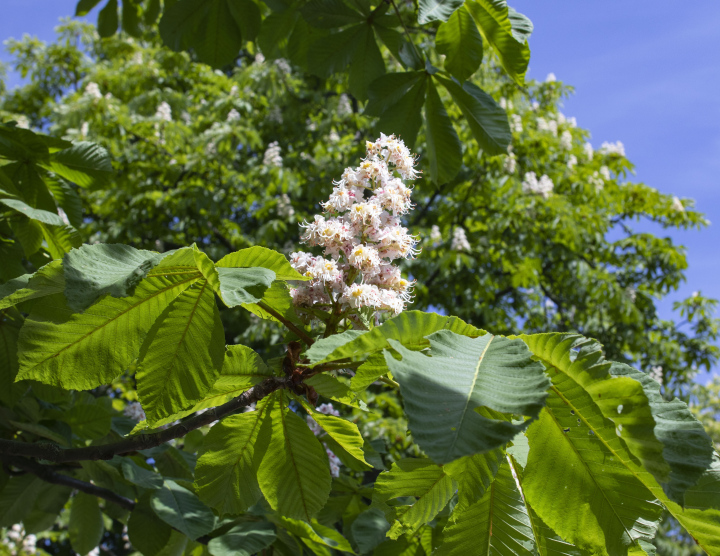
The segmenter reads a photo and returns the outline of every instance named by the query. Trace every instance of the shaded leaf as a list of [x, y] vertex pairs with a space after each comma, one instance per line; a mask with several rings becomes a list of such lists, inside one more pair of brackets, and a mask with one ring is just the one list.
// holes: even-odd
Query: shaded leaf
[[476, 23], [466, 7], [460, 6], [445, 23], [439, 25], [436, 36], [436, 48], [438, 53], [445, 55], [444, 68], [453, 76], [462, 82], [476, 72], [482, 62], [483, 52], [483, 42]]
[[430, 176], [435, 183], [441, 184], [451, 180], [456, 176], [462, 163], [462, 148], [460, 141], [433, 82], [429, 79], [425, 107], [427, 151], [430, 164]]
[[102, 514], [96, 497], [79, 491], [73, 498], [70, 510], [70, 515], [68, 527], [68, 533], [72, 547], [77, 552], [82, 555], [88, 554], [93, 549], [98, 546], [103, 535], [104, 529]]
[[210, 540], [208, 544], [208, 550], [212, 556], [251, 556], [260, 552], [272, 544], [276, 538], [275, 528], [271, 523], [265, 522], [249, 522], [236, 525], [227, 532], [220, 536]]
[[158, 517], [193, 540], [212, 531], [215, 525], [215, 518], [211, 510], [200, 501], [193, 493], [170, 480], [166, 480], [162, 489], [155, 491], [152, 496], [151, 505]]

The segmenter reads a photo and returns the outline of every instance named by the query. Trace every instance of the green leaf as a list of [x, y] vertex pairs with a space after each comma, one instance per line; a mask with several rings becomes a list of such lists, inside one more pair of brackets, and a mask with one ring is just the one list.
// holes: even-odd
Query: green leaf
[[362, 24], [357, 24], [332, 34], [321, 37], [311, 45], [308, 51], [308, 64], [310, 69], [314, 74], [324, 78], [343, 70], [348, 66], [358, 45], [362, 40], [363, 33], [369, 26]]
[[462, 163], [462, 146], [455, 130], [432, 80], [429, 79], [425, 108], [427, 151], [430, 164], [430, 176], [433, 182], [440, 184], [450, 181], [457, 175]]
[[373, 81], [385, 73], [385, 64], [373, 31], [373, 26], [369, 25], [362, 25], [362, 34], [356, 39], [357, 43], [350, 67], [349, 72], [349, 79], [348, 86], [350, 91], [358, 100], [365, 101], [368, 97], [368, 87]]
[[168, 307], [148, 334], [140, 354], [136, 378], [138, 394], [149, 422], [172, 415], [202, 399], [218, 378], [224, 359], [224, 332], [212, 289], [206, 280], [201, 280], [180, 294]]
[[101, 38], [108, 38], [114, 35], [117, 31], [119, 25], [118, 6], [118, 0], [108, 0], [108, 2], [101, 10], [98, 15], [97, 29]]
[[212, 556], [251, 556], [259, 553], [264, 549], [268, 547], [275, 541], [276, 537], [275, 528], [272, 523], [264, 522], [247, 522], [238, 524], [222, 535], [211, 539], [208, 545], [208, 550]]
[[450, 17], [446, 22], [439, 25], [436, 36], [436, 49], [439, 54], [445, 55], [444, 67], [449, 73], [460, 81], [464, 81], [477, 71], [482, 61], [483, 55], [483, 42], [474, 19], [465, 6], [461, 6]]
[[132, 37], [139, 38], [141, 35], [141, 31], [139, 25], [139, 7], [134, 0], [124, 0], [122, 6], [122, 30]]
[[66, 410], [58, 411], [48, 412], [48, 417], [60, 420], [71, 426], [72, 432], [81, 438], [92, 440], [102, 438], [110, 432], [111, 422], [111, 414], [102, 407], [96, 404], [88, 404], [78, 403]]
[[127, 245], [96, 244], [94, 245], [85, 245], [68, 253], [63, 260], [65, 279], [65, 295], [71, 308], [76, 311], [83, 311], [103, 295], [109, 294], [116, 298], [132, 296], [136, 287], [146, 276], [148, 272], [162, 260], [163, 255], [149, 251], [135, 249]]
[[145, 25], [152, 26], [156, 24], [161, 12], [160, 0], [149, 0], [145, 11], [144, 18]]
[[81, 555], [85, 555], [98, 546], [102, 538], [104, 531], [103, 521], [97, 498], [96, 497], [79, 491], [73, 498], [70, 513], [68, 532], [72, 548]]
[[31, 379], [68, 389], [89, 389], [110, 382], [128, 367], [138, 355], [145, 336], [155, 320], [173, 299], [199, 278], [199, 271], [195, 273], [149, 277], [138, 285], [132, 297], [117, 298], [106, 296], [81, 314], [72, 313], [65, 303], [64, 297], [59, 294], [49, 297], [44, 303], [34, 306], [21, 331], [19, 343], [20, 355], [20, 371], [17, 379]]
[[356, 424], [343, 418], [324, 414], [316, 410], [302, 398], [297, 398], [315, 422], [350, 455], [363, 464], [370, 466], [370, 464], [365, 460], [363, 448], [364, 440]]
[[99, 4], [101, 0], [79, 0], [77, 4], [76, 9], [75, 16], [78, 17], [84, 16], [98, 4]]
[[379, 508], [371, 508], [366, 511], [362, 512], [353, 522], [351, 527], [352, 535], [359, 549], [360, 553], [364, 554], [369, 553], [386, 539], [386, 534], [389, 530], [391, 526], [386, 519], [384, 514]]
[[270, 414], [272, 433], [270, 442], [261, 462], [258, 475], [258, 481], [263, 494], [272, 508], [288, 518], [309, 520], [326, 504], [331, 488], [331, 478], [326, 452], [320, 443], [300, 417], [288, 409], [282, 392], [274, 394]]
[[19, 399], [27, 388], [26, 385], [18, 384], [13, 384], [18, 371], [18, 363], [17, 342], [19, 333], [19, 329], [4, 321], [0, 321], [0, 401], [8, 407], [12, 407]]
[[50, 156], [49, 163], [42, 166], [56, 174], [82, 187], [99, 186], [105, 185], [113, 174], [113, 169], [108, 152], [102, 147], [95, 143], [82, 141], [73, 143], [72, 147], [55, 152]]
[[364, 390], [376, 381], [382, 376], [388, 373], [389, 370], [386, 364], [383, 352], [377, 352], [370, 355], [367, 359], [357, 370], [351, 381], [350, 387], [352, 391], [357, 392]]
[[505, 154], [512, 140], [512, 136], [509, 126], [506, 113], [493, 99], [493, 98], [471, 82], [465, 82], [461, 87], [457, 82], [435, 75], [434, 77], [446, 88], [453, 98], [467, 120], [471, 131], [478, 142], [479, 146], [491, 155]]
[[500, 448], [486, 453], [462, 457], [444, 466], [444, 471], [455, 480], [458, 486], [458, 502], [456, 507], [459, 511], [467, 508], [485, 493], [497, 474], [504, 460], [504, 456]]
[[[301, 328], [305, 327], [296, 314], [293, 302], [286, 282], [279, 280], [275, 280], [270, 287], [265, 292], [261, 301], [284, 319], [293, 323]], [[275, 315], [267, 311], [254, 303], [247, 303], [242, 305], [248, 311], [263, 319], [271, 320], [277, 322], [281, 322]]]
[[63, 292], [65, 288], [65, 281], [61, 261], [54, 261], [44, 266], [32, 275], [24, 275], [0, 285], [0, 310], [33, 299]]
[[275, 273], [270, 270], [263, 268], [216, 268], [220, 282], [220, 288], [219, 293], [226, 306], [233, 307], [247, 303], [256, 303], [260, 301], [275, 279]]
[[[438, 556], [478, 556], [492, 554], [524, 555], [531, 556], [536, 554], [534, 539], [531, 523], [521, 495], [506, 460], [500, 468], [496, 477], [484, 494], [477, 502], [466, 508], [457, 508], [453, 513], [450, 521], [443, 531], [443, 543], [434, 554]], [[579, 511], [575, 508], [565, 508], [567, 513]]]
[[447, 21], [455, 11], [463, 5], [463, 0], [420, 0], [418, 8], [418, 22], [422, 25], [436, 20]]
[[45, 224], [41, 224], [43, 233], [47, 246], [47, 250], [54, 259], [59, 259], [63, 258], [65, 254], [82, 245], [82, 239], [78, 231], [70, 226], [50, 226]]
[[285, 256], [271, 249], [259, 246], [256, 246], [240, 250], [225, 256], [217, 262], [215, 266], [219, 268], [242, 268], [261, 267], [270, 270], [274, 272], [277, 280], [308, 280], [309, 278], [302, 275], [293, 268]]
[[342, 0], [311, 0], [300, 8], [301, 14], [308, 24], [316, 28], [334, 29], [348, 25], [359, 23], [366, 19], [363, 15], [347, 6]]
[[0, 199], [0, 203], [24, 215], [33, 220], [34, 220], [55, 226], [63, 226], [66, 224], [58, 214], [43, 210], [33, 208], [22, 201], [17, 199], [2, 198], [4, 199]]
[[125, 478], [132, 483], [141, 487], [155, 490], [163, 487], [163, 480], [160, 475], [139, 465], [129, 457], [123, 457], [121, 464], [122, 473]]
[[260, 31], [262, 20], [262, 16], [257, 4], [252, 0], [232, 0], [228, 2], [228, 7], [240, 31], [243, 41], [254, 41]]
[[[428, 79], [423, 77], [414, 85], [400, 101], [382, 113], [376, 125], [378, 131], [388, 134], [394, 134], [405, 142], [408, 147], [412, 149], [422, 123], [421, 111], [423, 106]], [[368, 95], [371, 100], [373, 95], [368, 89]]]
[[[429, 335], [431, 357], [405, 348], [398, 341], [390, 340], [391, 346], [402, 355], [402, 362], [385, 352], [386, 362], [399, 384], [413, 438], [429, 457], [439, 463], [447, 463], [463, 456], [489, 451], [505, 444], [537, 417], [544, 404], [549, 384], [542, 364], [532, 360], [532, 355], [524, 342], [488, 334], [474, 339], [444, 330]], [[528, 416], [530, 420], [517, 424], [495, 418], [481, 407], [497, 412]]]
[[26, 258], [30, 257], [38, 251], [43, 246], [44, 236], [42, 226], [36, 221], [22, 216], [10, 222], [12, 230], [22, 246]]
[[[515, 12], [510, 19], [506, 0], [468, 0], [465, 5], [475, 20], [484, 38], [498, 53], [501, 64], [511, 78], [520, 86], [524, 86], [525, 75], [530, 58], [530, 50], [527, 40], [529, 36], [528, 27], [528, 19]], [[530, 23], [530, 33], [532, 28]]]
[[363, 401], [359, 399], [346, 383], [337, 378], [325, 373], [319, 373], [304, 381], [308, 385], [313, 387], [317, 393], [324, 397], [345, 405], [367, 411], [367, 407]]
[[305, 353], [312, 366], [337, 360], [362, 356], [380, 351], [389, 347], [388, 339], [396, 340], [411, 349], [420, 350], [430, 345], [426, 336], [439, 330], [449, 330], [466, 336], [477, 337], [486, 333], [456, 317], [441, 316], [435, 313], [426, 313], [418, 311], [406, 311], [368, 332], [360, 331], [350, 331], [319, 340]]
[[226, 418], [211, 428], [204, 441], [203, 448], [195, 469], [195, 485], [201, 500], [218, 511], [221, 516], [228, 514], [238, 514], [245, 511], [259, 500], [262, 495], [258, 482], [257, 473], [271, 434], [268, 403], [262, 403], [256, 411], [231, 416]]
[[69, 222], [73, 227], [78, 228], [83, 224], [83, 211], [81, 199], [72, 187], [68, 183], [63, 180], [54, 180], [46, 179], [46, 184], [55, 199], [58, 206], [65, 212]]
[[154, 556], [160, 552], [168, 543], [170, 539], [172, 529], [164, 521], [159, 518], [150, 505], [151, 493], [147, 493], [138, 502], [131, 514], [127, 523], [127, 533], [132, 546], [143, 554], [143, 556]]
[[160, 519], [184, 534], [194, 540], [212, 531], [215, 525], [215, 518], [211, 510], [200, 501], [196, 495], [172, 481], [166, 480], [162, 489], [155, 491], [152, 496], [151, 506]]
[[[394, 540], [406, 533], [415, 533], [420, 527], [434, 518], [447, 504], [456, 490], [456, 484], [444, 471], [442, 467], [427, 459], [409, 458], [394, 463], [389, 471], [380, 474], [375, 483], [372, 506], [383, 511], [388, 521], [393, 524], [387, 535]], [[417, 497], [416, 501], [410, 505], [393, 505], [392, 500], [402, 497]]]
[[19, 476], [9, 478], [0, 492], [0, 527], [9, 527], [16, 523], [20, 523], [31, 510], [44, 486], [43, 481], [32, 474], [26, 474]]

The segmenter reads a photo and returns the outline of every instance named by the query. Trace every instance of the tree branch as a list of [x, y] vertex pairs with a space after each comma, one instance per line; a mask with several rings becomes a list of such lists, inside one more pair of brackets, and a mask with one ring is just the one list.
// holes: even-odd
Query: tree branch
[[124, 509], [131, 511], [135, 508], [136, 503], [132, 500], [122, 496], [108, 489], [62, 474], [55, 472], [52, 467], [38, 463], [27, 458], [9, 456], [4, 453], [0, 455], [5, 462], [14, 467], [33, 474], [42, 480], [49, 483], [70, 487], [79, 491], [102, 498], [119, 506]]
[[161, 431], [146, 434], [140, 433], [117, 442], [100, 445], [65, 449], [49, 442], [31, 443], [0, 439], [0, 453], [3, 457], [10, 456], [21, 456], [41, 459], [57, 463], [84, 460], [109, 460], [115, 456], [152, 448], [174, 439], [182, 437], [194, 430], [218, 420], [262, 399], [276, 390], [287, 387], [289, 383], [287, 377], [271, 377], [256, 385], [232, 400], [220, 406], [212, 408], [185, 421]]
[[273, 316], [291, 331], [295, 333], [300, 338], [309, 346], [313, 345], [314, 341], [310, 336], [275, 310], [262, 301], [261, 301], [256, 304], [265, 311]]

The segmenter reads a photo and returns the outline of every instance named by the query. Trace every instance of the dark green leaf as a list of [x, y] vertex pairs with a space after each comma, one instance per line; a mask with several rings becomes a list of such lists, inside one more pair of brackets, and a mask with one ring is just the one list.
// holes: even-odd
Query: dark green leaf
[[385, 73], [385, 64], [375, 38], [372, 25], [364, 25], [362, 35], [357, 38], [358, 43], [356, 47], [350, 68], [349, 79], [349, 88], [351, 93], [358, 99], [362, 101], [367, 100], [367, 90], [369, 85], [377, 78]]
[[463, 5], [464, 0], [420, 0], [418, 11], [418, 23], [423, 25], [432, 21], [440, 20], [446, 22], [453, 12]]
[[163, 488], [154, 492], [151, 501], [151, 506], [159, 518], [194, 540], [212, 531], [215, 525], [215, 518], [211, 510], [200, 501], [195, 494], [177, 484], [173, 481], [167, 480], [164, 484]]
[[78, 17], [84, 16], [98, 4], [99, 4], [101, 0], [79, 0], [77, 4], [76, 9], [75, 16]]
[[351, 527], [353, 537], [358, 545], [359, 551], [363, 554], [369, 553], [386, 539], [386, 533], [391, 527], [382, 511], [376, 508], [371, 508], [362, 513], [356, 518]]
[[151, 494], [149, 493], [139, 500], [135, 508], [130, 515], [127, 525], [129, 539], [135, 549], [139, 550], [144, 556], [155, 556], [167, 545], [171, 535], [171, 528], [165, 522], [160, 519], [150, 506], [150, 500]]
[[129, 35], [136, 38], [141, 37], [141, 31], [139, 26], [140, 20], [139, 11], [139, 7], [135, 0], [123, 0], [122, 7], [122, 29]]
[[468, 79], [481, 65], [483, 54], [483, 47], [482, 38], [478, 30], [477, 25], [467, 9], [463, 6], [455, 11], [445, 23], [440, 24], [436, 36], [436, 48], [439, 54], [445, 55], [444, 68], [460, 81]]
[[98, 15], [97, 29], [101, 38], [107, 38], [113, 36], [117, 31], [119, 25], [118, 4], [118, 0], [108, 0], [108, 3], [101, 10]]
[[368, 27], [362, 23], [320, 38], [311, 45], [308, 52], [308, 62], [311, 72], [321, 77], [327, 77], [346, 68], [351, 60]]
[[102, 514], [99, 507], [98, 500], [95, 496], [79, 492], [72, 499], [68, 529], [70, 542], [74, 550], [80, 554], [85, 555], [93, 549], [98, 546], [103, 535], [104, 529]]
[[321, 28], [334, 29], [348, 25], [363, 22], [366, 18], [360, 13], [351, 9], [341, 0], [311, 0], [300, 9], [300, 13], [310, 26]]
[[158, 489], [162, 487], [163, 483], [162, 477], [156, 473], [141, 466], [128, 457], [123, 457], [121, 464], [122, 473], [127, 480], [136, 485], [150, 489]]
[[462, 147], [460, 141], [431, 78], [428, 82], [428, 87], [425, 108], [427, 151], [430, 164], [430, 176], [435, 183], [442, 184], [451, 180], [456, 176], [462, 163]]
[[9, 527], [16, 523], [20, 523], [25, 516], [31, 511], [38, 496], [45, 486], [42, 480], [31, 474], [27, 474], [10, 478], [5, 484], [0, 493], [0, 527]]
[[208, 550], [212, 556], [251, 556], [259, 553], [275, 541], [276, 537], [274, 524], [266, 522], [250, 522], [237, 525], [224, 534], [211, 540], [208, 544]]

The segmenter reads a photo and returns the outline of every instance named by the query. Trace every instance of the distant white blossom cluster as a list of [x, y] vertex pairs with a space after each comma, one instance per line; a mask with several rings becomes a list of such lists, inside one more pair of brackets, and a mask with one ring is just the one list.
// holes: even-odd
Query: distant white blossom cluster
[[4, 538], [0, 540], [0, 546], [6, 547], [12, 555], [32, 555], [36, 554], [36, 544], [37, 540], [35, 534], [26, 534], [21, 524], [15, 524], [8, 529]]
[[102, 99], [102, 94], [97, 83], [93, 82], [89, 82], [85, 88], [84, 95], [89, 97], [93, 99]]
[[652, 378], [656, 381], [661, 385], [663, 384], [663, 367], [659, 365], [651, 367], [650, 376]]
[[170, 106], [167, 102], [163, 101], [157, 108], [155, 116], [158, 120], [170, 122], [172, 121], [172, 111]]
[[[339, 477], [339, 469], [341, 462], [339, 458], [323, 443], [328, 456], [331, 474], [332, 477]], [[335, 409], [333, 405], [328, 402], [317, 407], [315, 411], [328, 415], [339, 417], [340, 413]], [[308, 426], [316, 437], [322, 433], [322, 429], [312, 417], [308, 415], [306, 419]]]
[[524, 177], [522, 184], [523, 192], [542, 195], [546, 200], [550, 195], [554, 188], [554, 183], [547, 175], [543, 174], [539, 180], [535, 172], [527, 172]]
[[268, 168], [274, 167], [278, 168], [282, 168], [283, 164], [283, 160], [281, 156], [281, 148], [278, 142], [274, 141], [269, 144], [264, 154], [263, 159], [263, 165]]
[[522, 116], [518, 114], [511, 115], [510, 124], [511, 131], [515, 133], [522, 133], [523, 129]]
[[685, 208], [681, 200], [676, 196], [674, 196], [672, 201], [672, 205], [671, 206], [672, 210], [679, 212], [684, 212]]
[[146, 416], [144, 410], [139, 402], [129, 402], [125, 407], [123, 411], [124, 416], [138, 422], [145, 420]]
[[227, 122], [232, 122], [240, 120], [240, 116], [239, 112], [235, 109], [233, 107], [228, 114], [227, 118]]
[[[392, 260], [416, 256], [416, 240], [400, 222], [400, 217], [412, 209], [411, 191], [402, 180], [414, 180], [419, 174], [414, 168], [415, 160], [403, 142], [395, 137], [382, 134], [378, 141], [366, 143], [367, 155], [358, 167], [345, 169], [341, 180], [337, 181], [328, 201], [322, 203], [325, 215], [316, 215], [312, 222], [302, 224], [305, 229], [302, 239], [307, 245], [323, 247], [325, 257], [314, 256], [303, 251], [291, 254], [291, 263], [296, 270], [311, 279], [291, 291], [295, 305], [299, 307], [337, 307], [354, 315], [362, 308], [399, 314], [411, 298], [412, 283], [401, 276], [400, 269], [392, 264]], [[370, 192], [369, 198], [365, 198], [365, 190]]]
[[603, 142], [599, 150], [602, 154], [611, 155], [625, 156], [625, 149], [623, 143], [620, 141], [613, 143], [607, 142]]
[[278, 199], [277, 208], [277, 212], [280, 217], [285, 218], [290, 218], [294, 216], [295, 212], [293, 207], [291, 201], [290, 197], [286, 194], [282, 194]]
[[453, 231], [453, 238], [451, 244], [451, 249], [457, 251], [470, 251], [471, 247], [466, 235], [466, 231], [461, 227], [456, 227]]

